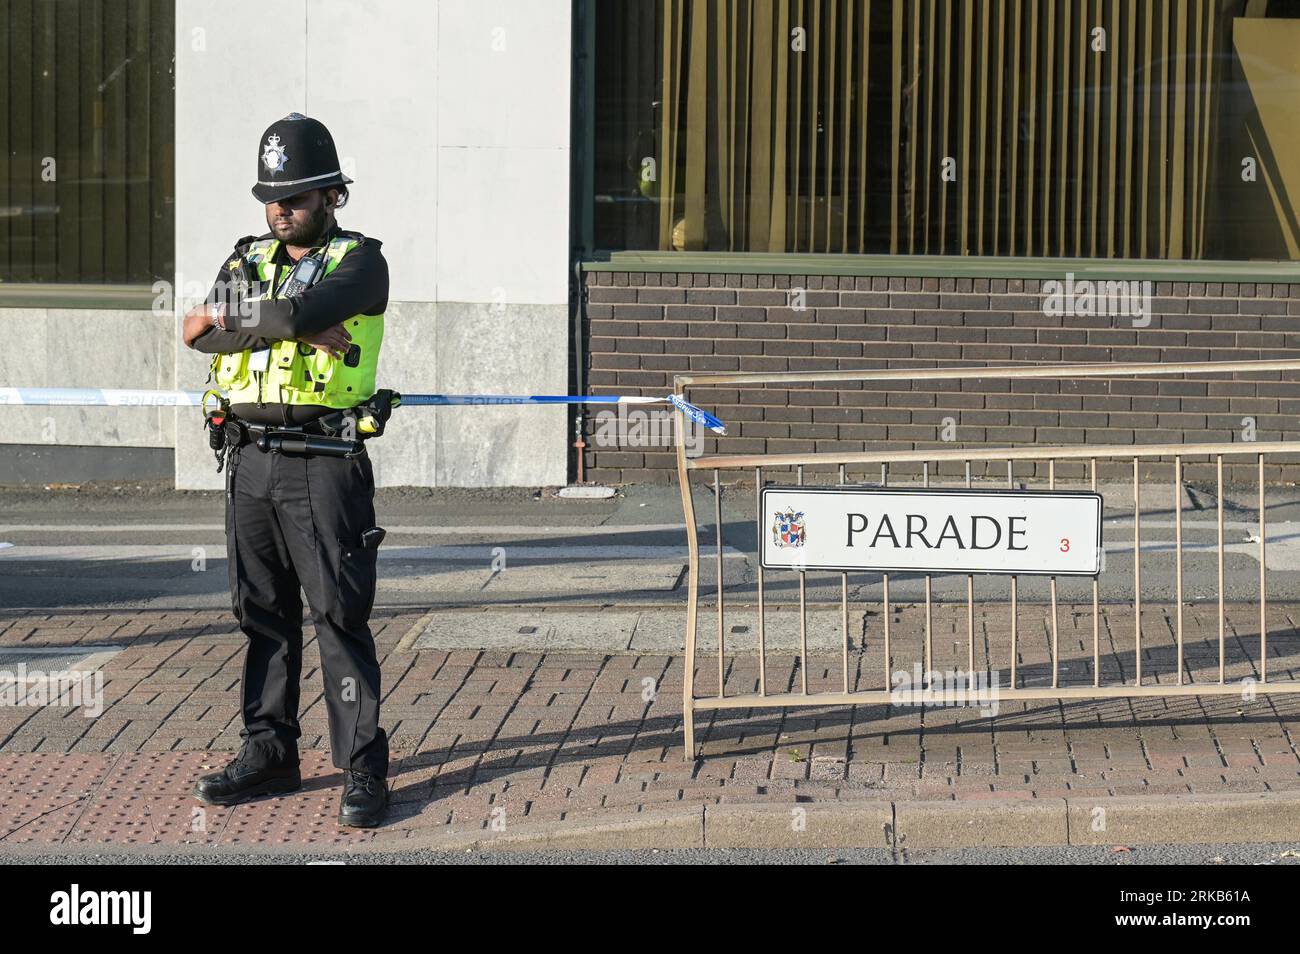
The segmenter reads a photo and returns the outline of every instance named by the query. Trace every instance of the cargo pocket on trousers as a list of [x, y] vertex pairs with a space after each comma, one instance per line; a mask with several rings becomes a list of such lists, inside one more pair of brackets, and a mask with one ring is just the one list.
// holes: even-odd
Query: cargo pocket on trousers
[[339, 550], [339, 561], [337, 574], [340, 615], [344, 624], [349, 626], [363, 624], [368, 620], [373, 604], [377, 582], [376, 564], [377, 550], [365, 548], [359, 544], [338, 538]]
[[228, 452], [226, 472], [226, 530], [228, 577], [233, 613], [237, 622], [242, 623], [242, 615], [238, 543], [238, 531], [237, 516], [235, 512], [235, 478], [239, 460], [239, 451], [235, 449]]

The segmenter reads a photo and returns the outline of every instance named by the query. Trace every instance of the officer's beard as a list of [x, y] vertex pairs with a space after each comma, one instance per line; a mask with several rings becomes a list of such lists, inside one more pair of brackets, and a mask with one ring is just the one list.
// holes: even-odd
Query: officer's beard
[[320, 205], [310, 213], [308, 220], [289, 232], [276, 234], [285, 245], [303, 248], [310, 248], [315, 246], [325, 233], [329, 224], [330, 214], [323, 201]]

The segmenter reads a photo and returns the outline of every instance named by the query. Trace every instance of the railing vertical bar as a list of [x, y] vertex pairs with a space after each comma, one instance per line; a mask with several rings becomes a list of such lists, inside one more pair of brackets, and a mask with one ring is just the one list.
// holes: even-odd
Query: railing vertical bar
[[713, 472], [713, 486], [715, 502], [716, 549], [717, 603], [718, 625], [717, 629], [718, 645], [718, 698], [725, 697], [725, 646], [724, 623], [723, 566], [723, 531], [721, 505], [721, 491], [719, 470], [715, 468]]
[[[1050, 578], [1050, 598], [1051, 620], [1052, 650], [1052, 687], [1056, 689], [1059, 685], [1059, 646], [1057, 578], [1053, 574]], [[1056, 486], [1055, 467], [1055, 459], [1048, 461], [1049, 469], [1049, 490], [1054, 490]]]
[[[1013, 690], [1017, 688], [1018, 640], [1018, 611], [1017, 607], [1018, 585], [1018, 577], [1013, 574], [1010, 581], [1010, 613], [1011, 617], [1010, 638], [1010, 685]], [[1014, 490], [1014, 481], [1013, 460], [1007, 460], [1007, 479], [1008, 489]]]
[[[883, 665], [885, 681], [884, 686], [886, 690], [891, 689], [891, 626], [890, 593], [889, 589], [890, 577], [888, 573], [883, 573], [882, 578], [883, 639]], [[881, 487], [888, 486], [888, 467], [887, 463], [881, 466]]]
[[[931, 687], [932, 655], [932, 577], [928, 572], [925, 577], [925, 615], [924, 678], [923, 685], [927, 688]], [[924, 489], [929, 487], [929, 462], [924, 462], [923, 467], [922, 485]]]
[[1141, 621], [1141, 584], [1140, 561], [1141, 556], [1139, 458], [1133, 458], [1134, 523], [1134, 608], [1135, 630], [1135, 661], [1136, 685], [1142, 685], [1142, 644]]
[[[974, 670], [974, 597], [973, 574], [967, 574], [967, 613], [968, 645], [968, 660], [967, 677], [969, 681], [972, 677]], [[966, 488], [972, 488], [972, 473], [971, 462], [968, 458], [965, 463]]]
[[[1094, 674], [1094, 687], [1100, 687], [1099, 656], [1099, 580], [1097, 576], [1092, 579], [1093, 623], [1093, 652]], [[1095, 493], [1097, 489], [1097, 458], [1091, 458], [1091, 488]], [[1103, 538], [1101, 559], [1104, 562], [1104, 539]]]
[[[762, 563], [761, 553], [763, 541], [759, 540], [759, 564], [757, 572], [757, 592], [759, 667], [759, 692], [761, 696], [766, 696], [765, 661], [765, 573]], [[756, 512], [759, 516], [759, 526], [761, 534], [765, 518], [762, 508], [762, 489], [763, 485], [762, 468], [758, 466], [755, 470], [756, 490]]]
[[[843, 690], [846, 694], [850, 691], [849, 682], [849, 642], [848, 619], [848, 574], [846, 570], [842, 573], [841, 602], [842, 642], [842, 662]], [[839, 482], [841, 486], [846, 485], [846, 478], [845, 465], [841, 464], [839, 468]]]
[[1175, 479], [1174, 484], [1175, 538], [1176, 558], [1176, 606], [1177, 676], [1177, 684], [1182, 686], [1184, 679], [1183, 580], [1182, 525], [1182, 495], [1183, 489], [1181, 456], [1176, 455], [1174, 466]]
[[1225, 680], [1225, 666], [1226, 646], [1225, 623], [1224, 566], [1224, 519], [1223, 496], [1224, 488], [1222, 455], [1217, 455], [1217, 507], [1218, 569], [1218, 603], [1219, 669], [1219, 683], [1223, 684]]
[[[695, 761], [694, 717], [696, 697], [694, 693], [696, 653], [698, 634], [699, 587], [701, 563], [699, 547], [699, 532], [694, 501], [694, 491], [687, 471], [684, 436], [686, 425], [684, 412], [679, 411], [674, 428], [675, 450], [679, 490], [681, 495], [688, 547], [689, 583], [687, 595], [687, 622], [682, 694], [683, 732], [683, 758], [687, 761]], [[677, 390], [684, 395], [687, 389], [683, 386]], [[678, 389], [679, 382], [674, 379], [674, 386]]]
[[[802, 691], [803, 695], [808, 695], [808, 665], [806, 599], [806, 571], [801, 567], [798, 571], [799, 575], [799, 592], [800, 614], [799, 624], [800, 636], [800, 662]], [[804, 466], [799, 464], [797, 482], [801, 487], [804, 483]]]
[[1266, 611], [1266, 569], [1265, 482], [1265, 455], [1261, 453], [1258, 457], [1258, 497], [1259, 519], [1259, 610], [1260, 632], [1260, 682], [1267, 682], [1267, 634]]
[[1012, 689], [1017, 688], [1018, 648], [1018, 577], [1013, 575], [1011, 579], [1010, 602], [1011, 626], [1010, 652], [1011, 660], [1010, 684]]

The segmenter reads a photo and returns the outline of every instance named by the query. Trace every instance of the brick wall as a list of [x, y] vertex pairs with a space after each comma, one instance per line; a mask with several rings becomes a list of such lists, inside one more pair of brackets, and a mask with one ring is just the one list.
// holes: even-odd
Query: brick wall
[[[1131, 317], [1045, 315], [1041, 279], [855, 277], [619, 272], [586, 273], [586, 362], [591, 393], [668, 394], [675, 373], [911, 368], [919, 371], [918, 381], [762, 387], [691, 388], [691, 399], [727, 422], [729, 436], [705, 440], [703, 453], [773, 453], [940, 448], [971, 445], [1100, 444], [1243, 441], [1243, 418], [1253, 418], [1257, 440], [1300, 439], [1300, 373], [1131, 380], [925, 381], [924, 368], [1025, 363], [1199, 361], [1300, 357], [1300, 285], [1155, 282], [1150, 326], [1134, 327]], [[588, 480], [615, 483], [674, 478], [671, 446], [610, 446], [611, 423], [588, 417], [585, 457]], [[1300, 479], [1300, 467], [1275, 461], [1266, 471], [1270, 480]], [[1131, 476], [1131, 463], [1117, 462], [1098, 470], [1102, 478]], [[1060, 478], [1083, 477], [1086, 463], [1058, 463]], [[1045, 476], [1046, 462], [1017, 464], [1016, 475]], [[1189, 480], [1210, 477], [1211, 464], [1187, 462]], [[1254, 477], [1254, 464], [1228, 464], [1232, 479]], [[791, 289], [806, 289], [802, 310], [791, 306]], [[930, 471], [941, 476], [962, 473], [960, 462]], [[849, 471], [878, 480], [879, 466]], [[942, 441], [945, 425], [957, 443]], [[891, 476], [917, 472], [893, 467]]]

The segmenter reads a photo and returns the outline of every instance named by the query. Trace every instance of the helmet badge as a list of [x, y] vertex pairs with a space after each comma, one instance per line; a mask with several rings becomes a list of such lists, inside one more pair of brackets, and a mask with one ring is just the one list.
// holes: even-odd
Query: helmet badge
[[288, 157], [284, 148], [280, 143], [280, 137], [276, 134], [272, 134], [267, 140], [262, 153], [262, 160], [267, 169], [272, 172], [277, 172], [283, 169]]

